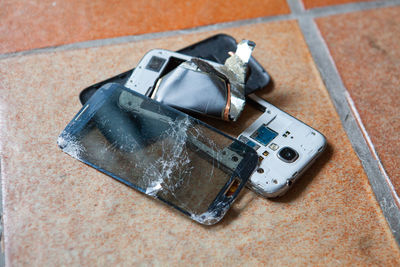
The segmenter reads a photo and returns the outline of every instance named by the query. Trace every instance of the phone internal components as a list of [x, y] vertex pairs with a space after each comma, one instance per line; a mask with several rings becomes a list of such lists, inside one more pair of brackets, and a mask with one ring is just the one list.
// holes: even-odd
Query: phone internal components
[[278, 133], [267, 127], [266, 124], [264, 124], [256, 130], [250, 137], [260, 143], [266, 146], [278, 135]]
[[257, 149], [261, 147], [255, 143], [244, 136], [241, 136], [237, 139], [242, 142], [256, 150], [259, 150]]

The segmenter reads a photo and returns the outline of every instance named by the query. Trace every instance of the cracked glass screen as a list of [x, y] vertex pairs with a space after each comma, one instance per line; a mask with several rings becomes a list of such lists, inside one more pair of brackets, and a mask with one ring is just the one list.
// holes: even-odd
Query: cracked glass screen
[[[235, 140], [227, 137], [183, 113], [177, 111], [140, 95], [128, 91], [123, 87], [112, 83], [104, 86], [93, 96], [60, 136], [58, 141], [59, 145], [65, 152], [74, 157], [151, 196], [161, 199], [201, 222], [207, 223], [207, 215], [221, 204], [217, 200], [224, 199], [224, 195], [234, 178], [244, 183], [248, 177], [240, 177], [240, 169], [255, 167], [256, 156], [246, 163], [246, 156], [256, 154], [250, 148]], [[221, 209], [228, 209], [228, 205], [223, 204]], [[219, 212], [221, 218], [226, 210]], [[251, 174], [251, 169], [247, 176]]]

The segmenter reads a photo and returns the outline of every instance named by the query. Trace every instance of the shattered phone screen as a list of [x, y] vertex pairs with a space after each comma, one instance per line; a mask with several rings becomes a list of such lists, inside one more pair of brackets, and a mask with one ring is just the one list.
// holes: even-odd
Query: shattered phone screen
[[[256, 166], [257, 156], [254, 150], [240, 142], [226, 136], [195, 119], [189, 116], [115, 84], [107, 84], [98, 90], [60, 135], [58, 142], [63, 151], [122, 182], [142, 192], [164, 201], [202, 223], [212, 224], [221, 218]], [[234, 181], [239, 181], [240, 185], [234, 194], [230, 196], [225, 195]]]

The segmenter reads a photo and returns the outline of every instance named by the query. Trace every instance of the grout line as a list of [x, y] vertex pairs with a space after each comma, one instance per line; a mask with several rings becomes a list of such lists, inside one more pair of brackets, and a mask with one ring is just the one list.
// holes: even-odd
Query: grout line
[[[318, 17], [334, 15], [367, 10], [372, 9], [388, 7], [400, 5], [400, 0], [387, 0], [383, 1], [379, 0], [377, 1], [364, 2], [350, 3], [341, 5], [337, 5], [318, 8], [310, 9], [305, 11], [305, 14], [314, 18]], [[294, 1], [292, 0], [286, 0], [289, 1]]]
[[353, 100], [349, 92], [346, 89], [345, 94], [345, 96], [352, 112], [352, 113], [356, 120], [367, 144], [372, 154], [377, 162], [380, 169], [382, 173], [385, 178], [388, 185], [392, 192], [393, 197], [396, 202], [397, 205], [400, 209], [400, 199], [398, 195], [397, 196], [396, 191], [391, 181], [389, 176], [384, 168], [383, 164], [380, 158], [379, 157], [374, 145], [364, 125]]
[[2, 172], [2, 157], [0, 157], [0, 267], [5, 266], [5, 258], [4, 235], [4, 225], [3, 206], [4, 206], [3, 199], [3, 191]]
[[366, 139], [364, 139], [362, 130], [357, 122], [357, 111], [351, 109], [351, 104], [346, 97], [346, 89], [342, 81], [333, 59], [324, 40], [319, 31], [313, 19], [309, 16], [299, 17], [299, 25], [311, 54], [325, 84], [331, 99], [342, 122], [342, 125], [357, 155], [360, 160], [367, 175], [373, 191], [397, 243], [400, 247], [400, 210], [395, 198], [396, 194], [392, 189], [388, 183], [382, 168], [377, 159], [372, 155]]
[[297, 19], [291, 14], [282, 15], [265, 17], [227, 22], [203, 26], [193, 27], [193, 28], [169, 31], [126, 36], [103, 39], [99, 39], [56, 46], [42, 48], [38, 48], [30, 50], [0, 54], [0, 60], [6, 58], [22, 56], [43, 53], [48, 53], [68, 50], [90, 48], [134, 42], [153, 39], [164, 38], [180, 35], [184, 35], [224, 29], [229, 28], [260, 23], [280, 21], [286, 20]]
[[280, 21], [284, 20], [299, 19], [303, 17], [312, 17], [312, 18], [332, 15], [359, 11], [383, 7], [395, 6], [400, 5], [400, 0], [392, 0], [365, 2], [354, 3], [330, 6], [305, 10], [300, 0], [286, 0], [292, 12], [291, 14], [255, 18], [215, 24], [190, 28], [186, 29], [169, 31], [126, 36], [103, 39], [92, 40], [61, 45], [42, 48], [36, 48], [30, 50], [0, 54], [0, 60], [6, 58], [29, 55], [43, 53], [48, 53], [67, 50], [91, 48], [139, 41], [153, 39], [170, 37], [178, 35], [183, 35], [208, 31], [221, 30], [228, 28], [268, 22]]
[[299, 0], [286, 0], [290, 8], [292, 14], [298, 15], [303, 13], [305, 10], [303, 2]]

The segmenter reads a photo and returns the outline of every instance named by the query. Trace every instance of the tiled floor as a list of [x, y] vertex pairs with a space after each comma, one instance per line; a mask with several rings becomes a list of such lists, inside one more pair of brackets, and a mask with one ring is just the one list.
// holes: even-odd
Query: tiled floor
[[[124, 263], [170, 265], [246, 265], [399, 265], [400, 251], [393, 235], [374, 193], [374, 178], [362, 168], [363, 157], [374, 157], [373, 150], [367, 155], [354, 151], [346, 134], [347, 118], [339, 118], [331, 97], [333, 88], [327, 88], [323, 81], [330, 77], [315, 63], [307, 45], [309, 41], [296, 20], [286, 20], [281, 16], [274, 22], [245, 21], [231, 28], [214, 26], [219, 30], [195, 29], [189, 34], [178, 33], [166, 38], [145, 37], [134, 42], [121, 42], [117, 45], [103, 45], [98, 41], [88, 48], [59, 48], [18, 53], [11, 52], [88, 40], [191, 27], [239, 19], [284, 14], [290, 12], [285, 1], [261, 1], [258, 7], [245, 8], [238, 2], [219, 9], [223, 16], [209, 8], [214, 2], [178, 2], [179, 8], [166, 12], [158, 11], [156, 18], [128, 16], [132, 21], [120, 22], [114, 14], [127, 13], [137, 9], [123, 2], [118, 7], [101, 4], [61, 3], [36, 1], [31, 9], [16, 1], [0, 3], [0, 16], [14, 26], [1, 26], [0, 49], [4, 54], [0, 61], [0, 147], [4, 221], [4, 251], [7, 265], [112, 265]], [[246, 189], [222, 222], [212, 227], [203, 227], [156, 201], [152, 200], [67, 156], [56, 145], [57, 136], [80, 107], [78, 96], [80, 89], [134, 67], [143, 54], [151, 48], [164, 48], [175, 50], [219, 32], [230, 34], [238, 39], [247, 38], [258, 43], [254, 55], [273, 77], [273, 84], [257, 93], [270, 102], [326, 134], [329, 145], [327, 151], [284, 197], [274, 200], [266, 200]], [[350, 97], [355, 102], [354, 118], [358, 115], [393, 184], [399, 191], [398, 157], [396, 153], [399, 138], [396, 99], [399, 95], [399, 6], [318, 18], [316, 22], [327, 45]], [[259, 115], [249, 105], [237, 124], [208, 121], [230, 135], [236, 135]], [[326, 6], [343, 1], [305, 1], [305, 7]], [[143, 2], [150, 9], [152, 1]], [[96, 20], [109, 16], [97, 25]], [[173, 15], [175, 24], [166, 14]], [[52, 12], [46, 5], [56, 7]], [[16, 6], [25, 6], [17, 11]], [[271, 17], [262, 20], [275, 20]]]
[[230, 21], [282, 14], [286, 14], [290, 12], [285, 0], [259, 0], [249, 1], [244, 9], [242, 1], [238, 0], [225, 1], [221, 0], [206, 0], [198, 1], [190, 0], [168, 1], [146, 0], [131, 1], [127, 0], [121, 1], [76, 1], [36, 0], [27, 2], [19, 0], [6, 0], [1, 2], [0, 16], [1, 22], [0, 31], [7, 34], [0, 34], [0, 53], [4, 53], [85, 41], [89, 40], [181, 29]]

